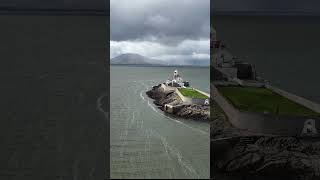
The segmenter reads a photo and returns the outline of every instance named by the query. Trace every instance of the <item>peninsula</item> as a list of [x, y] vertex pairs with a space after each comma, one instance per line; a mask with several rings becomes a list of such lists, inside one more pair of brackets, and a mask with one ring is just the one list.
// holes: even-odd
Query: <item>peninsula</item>
[[210, 95], [195, 88], [190, 87], [190, 83], [187, 81], [183, 81], [182, 77], [179, 75], [178, 70], [175, 70], [171, 79], [169, 79], [165, 82], [155, 86], [150, 90], [145, 93], [150, 97], [155, 100], [154, 103], [156, 105], [162, 110], [167, 113], [172, 114], [176, 116], [188, 119], [191, 119], [199, 121], [210, 121], [210, 109], [209, 105], [210, 105], [209, 101]]

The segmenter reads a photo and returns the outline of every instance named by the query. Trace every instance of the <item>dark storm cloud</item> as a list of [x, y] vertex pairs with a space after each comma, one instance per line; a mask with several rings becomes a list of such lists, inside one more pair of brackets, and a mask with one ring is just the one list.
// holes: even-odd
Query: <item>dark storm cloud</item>
[[213, 0], [211, 6], [211, 10], [214, 10], [211, 12], [218, 11], [224, 11], [228, 12], [233, 11], [268, 11], [272, 12], [273, 11], [278, 12], [276, 11], [285, 12], [292, 12], [292, 13], [296, 12], [319, 13], [320, 11], [320, 1], [316, 0]]
[[111, 40], [114, 41], [125, 41], [129, 40], [148, 41], [155, 41], [167, 44], [175, 44], [186, 39], [190, 39], [194, 40], [208, 37], [210, 29], [209, 27], [210, 19], [210, 4], [209, 0], [111, 0], [110, 12]]

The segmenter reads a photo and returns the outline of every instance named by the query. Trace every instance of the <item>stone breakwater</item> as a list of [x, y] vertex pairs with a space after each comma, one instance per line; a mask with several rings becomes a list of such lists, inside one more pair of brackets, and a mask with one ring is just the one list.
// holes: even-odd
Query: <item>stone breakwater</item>
[[192, 104], [183, 104], [183, 102], [177, 93], [170, 91], [165, 91], [161, 86], [161, 84], [160, 84], [156, 86], [153, 86], [151, 90], [147, 91], [146, 93], [150, 98], [154, 99], [154, 104], [158, 106], [161, 110], [164, 110], [164, 106], [167, 104], [175, 106], [177, 106], [177, 109], [173, 114], [179, 117], [201, 121], [209, 121], [210, 119], [210, 110], [209, 106]]

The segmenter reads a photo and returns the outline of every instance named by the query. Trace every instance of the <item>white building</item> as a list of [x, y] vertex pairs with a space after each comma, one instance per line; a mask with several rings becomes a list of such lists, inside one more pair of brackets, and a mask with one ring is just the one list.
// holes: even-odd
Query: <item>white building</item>
[[184, 79], [179, 75], [178, 70], [175, 70], [174, 72], [171, 81], [169, 78], [166, 82], [166, 85], [176, 87], [184, 87], [189, 86], [189, 83], [182, 80]]

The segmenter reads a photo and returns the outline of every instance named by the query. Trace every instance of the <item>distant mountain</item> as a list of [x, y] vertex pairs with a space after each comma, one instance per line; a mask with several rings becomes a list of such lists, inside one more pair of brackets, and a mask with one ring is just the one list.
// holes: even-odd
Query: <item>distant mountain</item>
[[130, 53], [125, 53], [127, 54], [122, 54], [118, 56], [111, 59], [110, 64], [123, 64], [146, 65], [166, 65], [166, 63], [160, 60], [159, 60], [148, 58], [144, 56], [138, 54]]
[[167, 62], [161, 60], [153, 59], [137, 54], [131, 53], [125, 53], [127, 54], [122, 54], [118, 56], [113, 58], [110, 60], [110, 64], [130, 65], [153, 65], [172, 66], [177, 66], [175, 65], [182, 66], [209, 66], [210, 63], [209, 60], [201, 60], [191, 59], [185, 60], [187, 59], [175, 60], [171, 60]]

